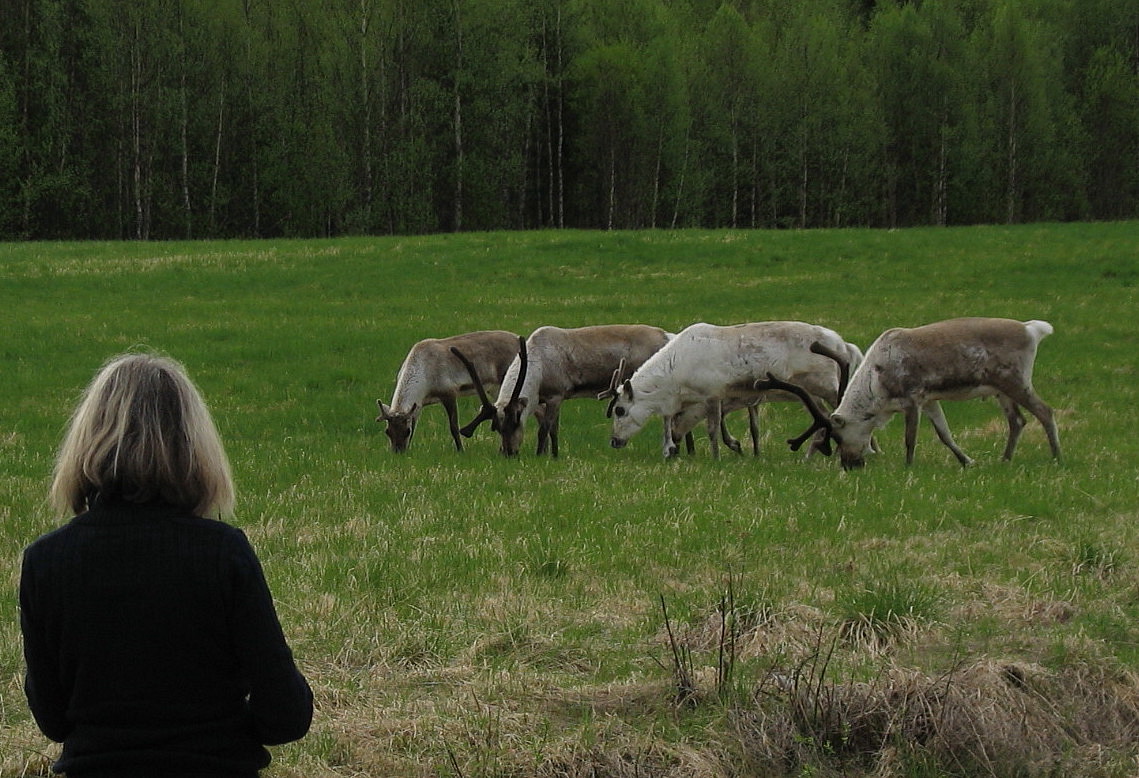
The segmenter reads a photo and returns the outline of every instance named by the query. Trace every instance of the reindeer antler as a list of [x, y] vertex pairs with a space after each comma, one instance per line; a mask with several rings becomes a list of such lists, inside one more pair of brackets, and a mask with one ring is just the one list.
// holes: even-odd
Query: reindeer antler
[[471, 378], [482, 405], [479, 414], [469, 423], [460, 430], [460, 434], [467, 438], [471, 437], [479, 425], [485, 421], [495, 419], [496, 409], [489, 399], [475, 367], [467, 357], [456, 347], [451, 347], [450, 351], [461, 361], [466, 368]]
[[619, 388], [621, 384], [626, 361], [625, 357], [622, 357], [617, 368], [614, 370], [609, 387], [598, 394], [596, 399], [601, 400], [609, 399], [610, 400], [605, 413], [606, 418], [611, 418], [614, 406], [619, 395]]
[[818, 450], [827, 455], [831, 455], [830, 434], [833, 428], [829, 418], [822, 412], [809, 394], [800, 386], [783, 381], [777, 378], [769, 371], [767, 380], [759, 379], [754, 384], [754, 390], [761, 392], [779, 390], [790, 392], [799, 398], [812, 416], [814, 422], [803, 434], [787, 441], [792, 451], [798, 451], [802, 444], [819, 430], [825, 430], [828, 435]]
[[849, 382], [850, 372], [850, 363], [848, 357], [840, 354], [831, 349], [819, 341], [815, 341], [810, 347], [811, 352], [828, 357], [835, 361], [839, 367], [840, 374], [838, 390], [838, 401], [841, 402], [847, 388]]
[[524, 337], [519, 336], [519, 352], [520, 366], [517, 377], [509, 402], [510, 406], [516, 403], [520, 395], [527, 374], [528, 360], [526, 341]]

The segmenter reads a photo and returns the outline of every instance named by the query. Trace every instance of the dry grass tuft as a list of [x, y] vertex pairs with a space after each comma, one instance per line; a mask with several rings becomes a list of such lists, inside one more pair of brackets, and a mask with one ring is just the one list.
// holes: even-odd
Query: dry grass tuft
[[935, 771], [929, 774], [992, 775], [1070, 774], [1070, 769], [1087, 770], [1090, 756], [1112, 769], [1110, 753], [1139, 737], [1139, 684], [1132, 673], [1088, 667], [1053, 672], [1032, 664], [986, 660], [956, 667], [941, 676], [930, 676], [911, 669], [891, 668], [872, 680], [842, 682], [829, 679], [829, 656], [818, 656], [785, 673], [772, 672], [757, 691], [755, 707], [733, 710], [735, 729], [748, 764], [769, 775], [794, 774], [799, 767], [820, 761], [843, 768], [843, 774], [883, 776], [913, 773], [917, 765]]

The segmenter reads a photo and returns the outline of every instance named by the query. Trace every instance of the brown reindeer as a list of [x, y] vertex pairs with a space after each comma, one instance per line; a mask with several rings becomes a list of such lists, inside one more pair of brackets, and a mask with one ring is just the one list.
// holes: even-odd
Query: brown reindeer
[[609, 385], [613, 374], [623, 358], [630, 369], [635, 369], [666, 343], [671, 336], [661, 328], [645, 325], [598, 325], [571, 329], [549, 326], [538, 327], [527, 339], [517, 341], [517, 355], [502, 382], [497, 400], [492, 404], [484, 389], [479, 389], [481, 382], [472, 372], [472, 379], [483, 403], [482, 411], [460, 431], [469, 437], [482, 421], [491, 420], [493, 429], [501, 436], [501, 452], [509, 456], [519, 453], [526, 421], [541, 404], [545, 407], [539, 419], [537, 453], [558, 457], [559, 414], [562, 402], [568, 399], [595, 396]]
[[[376, 400], [380, 413], [376, 422], [386, 422], [385, 432], [389, 438], [392, 452], [403, 453], [409, 448], [420, 414], [425, 406], [436, 403], [442, 404], [448, 416], [449, 426], [456, 450], [463, 451], [457, 415], [457, 397], [475, 394], [475, 387], [471, 377], [472, 369], [484, 385], [499, 386], [517, 352], [518, 335], [505, 331], [478, 331], [446, 338], [421, 340], [412, 346], [400, 367], [391, 405]], [[461, 348], [472, 364], [472, 368], [467, 367], [452, 355], [452, 348]]]
[[[1054, 458], [1061, 459], [1060, 443], [1052, 409], [1037, 396], [1031, 381], [1038, 343], [1054, 330], [1048, 322], [1035, 320], [1024, 322], [998, 318], [959, 318], [909, 329], [899, 328], [887, 330], [871, 345], [862, 363], [851, 377], [849, 388], [835, 411], [828, 418], [803, 391], [797, 393], [815, 421], [804, 437], [822, 429], [837, 443], [844, 468], [862, 467], [869, 436], [897, 413], [905, 414], [906, 463], [913, 463], [918, 423], [923, 410], [930, 419], [940, 440], [951, 450], [963, 467], [973, 461], [955, 444], [939, 401], [996, 396], [1008, 423], [1008, 436], [1003, 458], [1011, 460], [1026, 422], [1020, 408], [1025, 408], [1042, 423]], [[771, 376], [756, 385], [793, 391], [786, 382]]]

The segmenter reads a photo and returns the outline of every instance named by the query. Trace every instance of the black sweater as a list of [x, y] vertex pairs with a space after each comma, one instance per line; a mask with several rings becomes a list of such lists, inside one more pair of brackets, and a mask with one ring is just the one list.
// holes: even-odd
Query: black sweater
[[46, 736], [65, 745], [54, 769], [74, 777], [155, 775], [252, 777], [271, 760], [265, 746], [302, 738], [312, 721], [312, 695], [286, 644], [260, 564], [242, 530], [163, 504], [102, 503], [31, 544], [24, 552], [20, 589], [21, 622], [27, 667], [26, 692], [32, 714]]

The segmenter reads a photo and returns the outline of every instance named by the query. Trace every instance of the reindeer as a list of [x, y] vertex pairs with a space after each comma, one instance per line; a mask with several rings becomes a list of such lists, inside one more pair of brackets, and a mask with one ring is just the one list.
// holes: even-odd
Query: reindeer
[[[646, 325], [598, 325], [571, 329], [548, 326], [539, 327], [526, 339], [517, 339], [517, 355], [502, 382], [497, 400], [491, 403], [478, 376], [472, 371], [471, 376], [482, 402], [482, 411], [460, 431], [468, 438], [482, 422], [490, 419], [493, 428], [501, 437], [501, 452], [510, 457], [520, 451], [525, 422], [540, 403], [545, 406], [539, 420], [537, 453], [558, 457], [559, 416], [561, 403], [568, 399], [595, 395], [610, 384], [612, 375], [623, 359], [634, 370], [666, 343], [670, 336], [663, 329]], [[466, 359], [459, 348], [455, 355]]]
[[[721, 401], [720, 420], [720, 435], [723, 442], [729, 449], [738, 454], [742, 454], [742, 443], [732, 435], [725, 422], [727, 414], [740, 410], [746, 410], [748, 417], [748, 426], [753, 456], [760, 456], [759, 412], [761, 403], [777, 401], [795, 401], [795, 394], [776, 390], [759, 393], [758, 397], [730, 398]], [[856, 344], [846, 342], [843, 352], [836, 352], [817, 341], [809, 349], [835, 361], [840, 374], [839, 400], [845, 390], [851, 369], [859, 365], [864, 355]], [[688, 454], [693, 453], [692, 435], [690, 431], [706, 417], [707, 409], [694, 404], [673, 419], [673, 439], [678, 443], [683, 435], [687, 443]], [[819, 450], [830, 456], [829, 442], [824, 435], [808, 449], [808, 456]], [[793, 450], [798, 450], [809, 435], [790, 441]], [[877, 450], [877, 443], [871, 439], [872, 450]], [[613, 393], [620, 382], [615, 382]]]
[[442, 404], [448, 417], [450, 431], [457, 451], [463, 450], [457, 415], [457, 397], [474, 395], [474, 385], [470, 378], [470, 370], [451, 353], [452, 348], [462, 348], [474, 365], [473, 369], [485, 385], [499, 386], [517, 351], [518, 334], [500, 330], [473, 332], [442, 339], [424, 339], [413, 345], [400, 367], [390, 407], [377, 399], [380, 414], [375, 421], [387, 423], [385, 431], [390, 440], [392, 452], [401, 453], [408, 449], [423, 407], [436, 403]]
[[804, 435], [821, 430], [837, 443], [844, 470], [863, 466], [866, 443], [874, 430], [884, 425], [896, 412], [905, 414], [906, 464], [913, 464], [918, 422], [924, 410], [942, 443], [950, 449], [963, 467], [974, 462], [955, 444], [939, 401], [995, 396], [1005, 415], [1009, 429], [1003, 460], [1011, 460], [1026, 422], [1020, 408], [1027, 408], [1043, 425], [1054, 460], [1062, 459], [1058, 433], [1051, 408], [1039, 398], [1032, 387], [1032, 372], [1039, 342], [1054, 331], [1048, 322], [1033, 320], [1025, 322], [998, 318], [957, 318], [910, 329], [896, 328], [883, 332], [866, 353], [865, 359], [851, 377], [849, 388], [838, 407], [828, 418], [802, 389], [772, 374], [755, 388], [776, 388], [796, 392], [813, 417], [814, 423]]
[[[654, 414], [664, 419], [663, 453], [666, 458], [674, 456], [677, 450], [676, 436], [703, 411], [713, 455], [718, 457], [718, 435], [725, 407], [756, 401], [765, 397], [754, 389], [754, 382], [771, 370], [794, 376], [807, 392], [834, 406], [839, 401], [852, 354], [861, 353], [831, 330], [803, 322], [756, 322], [725, 327], [700, 322], [685, 329], [618, 387], [615, 376], [612, 388], [615, 396], [610, 408], [613, 419], [612, 447], [623, 448]], [[795, 399], [794, 395], [768, 394], [765, 399]]]
[[[742, 445], [730, 432], [724, 420], [724, 416], [731, 411], [746, 408], [749, 416], [749, 428], [754, 452], [758, 457], [759, 443], [758, 416], [758, 401], [742, 400], [729, 405], [723, 406], [721, 410], [720, 432], [723, 442], [736, 453], [742, 453]], [[694, 437], [692, 431], [705, 416], [705, 412], [694, 405], [691, 412], [675, 423], [673, 427], [673, 440], [678, 446], [681, 440], [685, 441], [687, 454], [691, 455], [695, 453]], [[598, 400], [610, 400], [605, 413], [606, 418], [611, 418], [614, 405], [619, 392], [619, 388], [625, 377], [626, 367], [625, 360], [621, 360], [619, 366], [612, 376], [610, 386], [597, 395]], [[669, 339], [675, 338], [675, 334], [668, 333]]]

